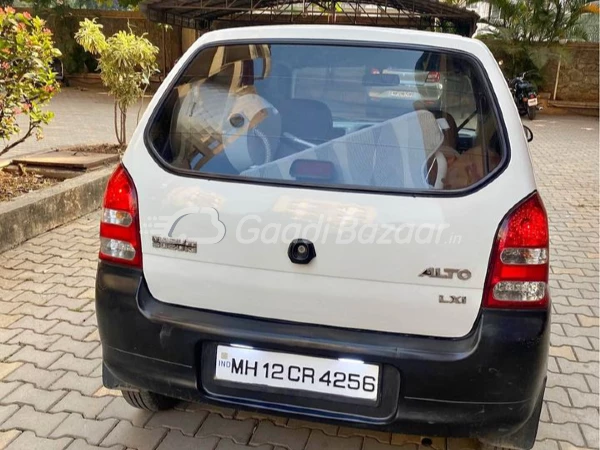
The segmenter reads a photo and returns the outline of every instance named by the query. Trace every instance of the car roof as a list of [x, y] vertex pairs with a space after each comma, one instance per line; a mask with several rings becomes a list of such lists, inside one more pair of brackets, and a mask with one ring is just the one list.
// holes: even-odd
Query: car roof
[[376, 43], [393, 45], [402, 44], [427, 46], [448, 49], [455, 49], [475, 54], [488, 51], [486, 47], [481, 41], [452, 34], [402, 29], [362, 26], [334, 25], [274, 25], [270, 26], [258, 26], [222, 29], [204, 34], [198, 41], [196, 45], [204, 45], [208, 43], [255, 40], [288, 40], [325, 41], [355, 43]]

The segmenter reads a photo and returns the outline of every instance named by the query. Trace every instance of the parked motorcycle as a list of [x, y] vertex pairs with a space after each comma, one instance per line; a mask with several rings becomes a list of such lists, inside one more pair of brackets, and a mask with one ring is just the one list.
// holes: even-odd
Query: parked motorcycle
[[56, 57], [52, 61], [51, 65], [51, 69], [55, 74], [55, 79], [65, 86], [69, 86], [69, 83], [66, 77], [62, 60]]
[[534, 120], [539, 109], [537, 91], [535, 85], [525, 79], [526, 75], [534, 71], [527, 71], [508, 81], [509, 86], [513, 95], [514, 100], [521, 115], [527, 115], [530, 120]]

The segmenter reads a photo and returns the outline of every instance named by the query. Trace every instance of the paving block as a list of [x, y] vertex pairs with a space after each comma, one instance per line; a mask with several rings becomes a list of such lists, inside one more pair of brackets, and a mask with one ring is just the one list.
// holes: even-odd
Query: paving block
[[310, 435], [306, 445], [305, 450], [320, 450], [324, 449], [333, 450], [360, 450], [363, 443], [363, 437], [349, 437], [331, 436], [325, 435], [321, 430], [313, 430]]
[[347, 427], [340, 427], [338, 432], [338, 436], [346, 437], [350, 437], [355, 436], [363, 437], [367, 436], [375, 439], [382, 443], [389, 443], [391, 439], [391, 433], [387, 432], [383, 432], [372, 430]]
[[35, 436], [35, 434], [29, 431], [25, 431], [19, 435], [16, 439], [9, 444], [6, 450], [64, 450], [70, 443], [72, 439], [64, 438], [56, 440]]
[[0, 406], [0, 424], [2, 424], [14, 414], [19, 409], [19, 405], [14, 404], [10, 404], [8, 405], [4, 405]]
[[235, 443], [235, 442], [229, 439], [221, 439], [215, 449], [216, 450], [272, 450], [273, 446], [266, 444], [257, 447], [255, 446], [250, 446], [242, 444]]
[[191, 412], [200, 411], [206, 411], [218, 414], [225, 418], [234, 418], [236, 414], [236, 409], [210, 404], [193, 402], [189, 403], [183, 402], [176, 406], [177, 410], [178, 409]]
[[4, 432], [0, 432], [0, 449], [6, 449], [8, 445], [18, 437], [22, 432], [18, 430], [12, 430]]
[[108, 448], [106, 447], [101, 447], [93, 445], [88, 444], [85, 440], [81, 439], [76, 439], [64, 450], [123, 450], [126, 448], [122, 445], [115, 445]]
[[555, 403], [548, 403], [550, 415], [553, 423], [558, 424], [566, 423], [570, 422], [582, 424], [587, 424], [591, 426], [598, 426], [600, 422], [598, 410], [597, 408], [574, 408], [565, 407]]
[[155, 413], [150, 420], [146, 423], [145, 428], [167, 428], [181, 431], [185, 435], [194, 436], [208, 415], [208, 411], [188, 412], [176, 410], [168, 410]]
[[418, 450], [419, 446], [415, 444], [405, 444], [400, 446], [382, 443], [372, 438], [366, 437], [363, 444], [362, 450]]
[[73, 412], [81, 414], [88, 419], [94, 419], [110, 402], [112, 398], [104, 397], [92, 397], [82, 396], [79, 392], [71, 391], [58, 402], [52, 409], [53, 412], [63, 411], [68, 412]]
[[448, 438], [446, 443], [447, 447], [447, 450], [478, 450], [480, 447], [480, 443], [476, 439], [462, 438]]
[[220, 438], [215, 437], [197, 438], [185, 436], [177, 430], [172, 430], [166, 436], [157, 449], [158, 450], [214, 450]]
[[60, 284], [55, 284], [49, 289], [45, 292], [49, 294], [57, 294], [64, 295], [68, 297], [76, 298], [87, 289], [83, 287], [70, 287]]
[[549, 372], [547, 380], [547, 387], [559, 386], [564, 387], [571, 387], [579, 390], [583, 392], [589, 392], [589, 388], [587, 384], [584, 376], [580, 374], [572, 374], [568, 375]]
[[[83, 326], [73, 325], [67, 322], [60, 322], [55, 326], [49, 330], [47, 334], [57, 334], [69, 336], [77, 340], [82, 340], [96, 330], [96, 328], [91, 326]], [[589, 343], [586, 344], [589, 346]]]
[[599, 436], [598, 423], [594, 426], [587, 425], [583, 423], [580, 427], [584, 435], [588, 447], [592, 449], [596, 449], [600, 448], [599, 441]]
[[38, 411], [43, 412], [47, 411], [61, 398], [65, 395], [65, 391], [48, 391], [36, 388], [31, 384], [23, 384], [0, 400], [0, 404], [10, 404], [14, 403], [21, 404], [26, 404], [31, 406]]
[[38, 319], [42, 319], [46, 317], [57, 308], [53, 307], [41, 306], [29, 303], [23, 303], [16, 309], [11, 314], [18, 314], [32, 316]]
[[282, 415], [278, 416], [269, 414], [260, 413], [253, 411], [242, 410], [238, 410], [235, 414], [235, 418], [239, 420], [251, 419], [255, 419], [256, 421], [267, 420], [272, 422], [277, 425], [286, 425], [289, 421], [288, 417]]
[[310, 430], [306, 429], [293, 429], [277, 426], [268, 421], [261, 421], [255, 431], [250, 441], [250, 446], [258, 446], [264, 444], [279, 445], [287, 448], [291, 450], [299, 450], [304, 449], [310, 434]]
[[581, 315], [577, 315], [578, 321], [579, 319], [579, 324], [583, 327], [598, 327], [600, 322], [600, 319], [597, 317], [592, 317], [587, 315], [579, 314]]
[[56, 438], [65, 437], [82, 438], [90, 444], [97, 445], [103, 440], [117, 423], [117, 419], [93, 420], [85, 419], [82, 415], [75, 413], [71, 413], [52, 433], [50, 437]]
[[591, 391], [592, 392], [598, 394], [599, 392], [600, 384], [600, 380], [597, 376], [589, 375], [585, 375], [585, 378], [589, 387]]
[[6, 379], [8, 381], [19, 381], [33, 384], [38, 388], [42, 388], [44, 389], [50, 386], [55, 381], [63, 375], [64, 371], [51, 371], [39, 368], [30, 363], [22, 365], [10, 374]]
[[89, 342], [93, 341], [100, 342], [100, 338], [98, 330], [97, 329], [92, 332], [86, 337], [85, 337], [84, 341]]
[[[61, 321], [65, 321], [70, 323], [74, 325], [80, 325], [89, 317], [94, 313], [87, 311], [74, 311], [67, 308], [62, 307], [57, 309], [48, 316], [48, 319], [57, 319]], [[82, 289], [80, 293], [84, 291]]]
[[[24, 330], [10, 340], [9, 343], [14, 344], [25, 345], [29, 345], [39, 350], [45, 350], [54, 342], [61, 337], [58, 335], [52, 335], [40, 334], [28, 329]], [[17, 330], [9, 330], [12, 331], [19, 331]]]
[[62, 295], [57, 295], [47, 301], [46, 306], [50, 306], [63, 307], [74, 311], [78, 311], [85, 307], [85, 305], [91, 303], [89, 299], [72, 298]]
[[4, 344], [10, 342], [14, 337], [19, 335], [24, 332], [23, 330], [15, 329], [10, 329], [2, 328], [4, 329], [0, 329], [0, 343]]
[[[563, 328], [567, 336], [587, 336], [599, 338], [599, 331], [598, 327], [584, 327], [578, 326], [564, 325]], [[592, 314], [590, 311], [590, 317]]]
[[51, 351], [61, 351], [67, 353], [72, 353], [77, 357], [82, 358], [89, 354], [96, 348], [100, 345], [95, 342], [86, 342], [74, 339], [69, 336], [61, 336], [58, 340], [51, 345], [48, 350]]
[[560, 357], [575, 361], [578, 358], [576, 358], [572, 347], [568, 346], [561, 346], [559, 347], [551, 346], [549, 350], [550, 357], [551, 356], [556, 357]]
[[21, 305], [23, 304], [13, 300], [11, 301], [0, 301], [0, 314], [7, 314], [11, 313]]
[[[416, 435], [400, 434], [392, 434], [391, 443], [394, 445], [401, 445], [399, 446], [410, 444], [418, 445], [421, 449], [425, 447], [431, 448], [435, 450], [445, 450], [447, 445], [446, 438], [438, 437], [432, 437]], [[429, 445], [421, 445], [426, 439]]]
[[245, 444], [247, 443], [255, 427], [256, 422], [252, 419], [240, 420], [230, 419], [224, 418], [218, 414], [211, 413], [205, 420], [195, 436], [201, 437], [216, 436], [224, 438], [228, 438], [238, 443]]
[[561, 424], [540, 422], [538, 429], [537, 440], [543, 441], [544, 439], [561, 440], [570, 442], [578, 446], [585, 446], [585, 440], [580, 429], [576, 423], [569, 423]]
[[24, 346], [17, 352], [16, 352], [7, 360], [11, 362], [21, 362], [34, 364], [36, 367], [47, 368], [61, 357], [62, 353], [60, 352], [50, 352], [39, 350], [31, 346]]
[[548, 402], [555, 402], [568, 407], [571, 406], [571, 403], [566, 389], [562, 387], [556, 386], [554, 387], [546, 387], [544, 394], [544, 400]]
[[[145, 426], [152, 414], [151, 412], [146, 411], [135, 408], [126, 403], [126, 401], [121, 397], [113, 399], [105, 409], [98, 415], [98, 419], [110, 418], [114, 418], [131, 422], [134, 426], [139, 427]], [[104, 397], [106, 398], [111, 399], [110, 397]]]
[[[574, 349], [577, 356], [577, 360], [581, 362], [596, 362], [600, 361], [600, 353], [596, 350], [586, 350], [576, 347]], [[589, 339], [594, 339], [593, 337]]]
[[560, 336], [552, 334], [551, 337], [551, 345], [557, 347], [565, 346], [576, 347], [580, 347], [586, 349], [593, 349], [589, 341], [586, 337], [583, 336], [575, 337]]
[[102, 442], [103, 447], [115, 445], [123, 445], [137, 449], [152, 449], [156, 447], [168, 431], [164, 429], [155, 429], [151, 430], [132, 426], [129, 422], [121, 421], [117, 425]]
[[[109, 389], [103, 386], [101, 386], [98, 390], [93, 393], [94, 398], [95, 397], [103, 397], [107, 396], [114, 397], [121, 397], [122, 395], [121, 391], [117, 390]], [[176, 410], [171, 410], [174, 411]]]
[[547, 440], [540, 441], [536, 441], [532, 450], [561, 450], [557, 441], [553, 440], [545, 439]]
[[558, 364], [560, 368], [560, 372], [566, 374], [572, 374], [577, 373], [584, 374], [597, 375], [600, 371], [600, 364], [597, 362], [579, 362], [569, 361], [565, 359], [561, 358], [557, 358]]
[[[31, 316], [22, 316], [20, 319], [10, 323], [10, 328], [16, 329], [17, 328], [34, 330], [37, 333], [43, 333], [47, 331], [58, 323], [58, 320], [38, 319]], [[0, 326], [6, 326], [6, 324], [3, 325], [0, 320]], [[17, 316], [10, 316], [13, 317], [19, 317]]]
[[286, 423], [280, 424], [273, 422], [277, 425], [285, 425], [289, 428], [305, 428], [313, 430], [319, 430], [323, 431], [326, 435], [336, 436], [338, 433], [338, 428], [340, 427], [334, 425], [323, 423], [308, 421], [290, 418]]
[[18, 382], [0, 382], [0, 399], [2, 399], [22, 385], [22, 383]]
[[23, 406], [14, 414], [0, 426], [0, 430], [6, 431], [12, 429], [17, 429], [34, 432], [37, 437], [49, 437], [50, 433], [68, 416], [64, 413], [50, 414], [52, 413], [39, 412], [30, 406]]
[[16, 344], [0, 344], [0, 360], [5, 360], [14, 354], [18, 352], [21, 348], [22, 347]]
[[591, 407], [598, 408], [599, 404], [599, 395], [592, 393], [585, 393], [573, 388], [569, 388], [568, 392], [574, 406], [579, 408], [584, 407]]
[[39, 294], [34, 292], [28, 291], [19, 293], [16, 297], [15, 296], [12, 300], [13, 303], [19, 302], [26, 303], [30, 303], [38, 305], [42, 305], [46, 304], [48, 300], [55, 296], [55, 294]]
[[66, 372], [63, 376], [54, 382], [49, 388], [53, 390], [64, 389], [76, 391], [86, 396], [91, 397], [102, 387], [102, 379], [99, 377], [94, 377], [82, 376], [74, 372]]
[[52, 370], [56, 370], [61, 369], [69, 371], [73, 371], [83, 376], [90, 375], [94, 369], [98, 366], [99, 362], [98, 360], [92, 360], [88, 359], [78, 358], [69, 353], [64, 354], [51, 365], [50, 368]]
[[15, 289], [19, 291], [29, 291], [37, 293], [44, 293], [56, 285], [49, 283], [44, 283], [36, 282], [32, 280], [26, 280], [19, 284]]

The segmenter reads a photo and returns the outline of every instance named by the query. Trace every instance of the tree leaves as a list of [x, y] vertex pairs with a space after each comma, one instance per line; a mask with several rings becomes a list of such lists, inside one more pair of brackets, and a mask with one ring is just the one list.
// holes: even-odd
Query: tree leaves
[[133, 32], [120, 31], [107, 38], [102, 32], [102, 26], [94, 20], [85, 19], [80, 25], [80, 29], [75, 36], [76, 41], [86, 50], [97, 56], [98, 60], [98, 66], [103, 84], [109, 89], [109, 93], [114, 96], [120, 112], [119, 118], [115, 114], [115, 126], [117, 138], [120, 144], [124, 145], [124, 116], [128, 108], [140, 99], [150, 82], [150, 77], [159, 71], [156, 59], [159, 49], [143, 36], [137, 36]]
[[54, 46], [51, 32], [45, 28], [45, 22], [37, 17], [33, 17], [28, 13], [17, 13], [11, 6], [0, 10], [0, 138], [5, 142], [22, 131], [16, 116], [23, 115], [28, 116], [29, 124], [23, 135], [0, 150], [0, 155], [15, 147], [33, 134], [41, 137], [42, 126], [48, 123], [53, 117], [52, 113], [42, 109], [59, 89], [54, 72], [50, 69], [53, 58], [61, 54]]

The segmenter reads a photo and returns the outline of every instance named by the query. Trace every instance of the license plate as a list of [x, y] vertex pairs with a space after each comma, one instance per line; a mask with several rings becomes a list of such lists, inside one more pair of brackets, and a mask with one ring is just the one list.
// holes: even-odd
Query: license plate
[[533, 98], [535, 99], [528, 99], [528, 105], [531, 106], [535, 106], [539, 103], [538, 102], [537, 98]]
[[348, 359], [332, 359], [258, 350], [248, 347], [237, 347], [218, 345], [216, 358], [215, 379], [243, 384], [267, 386], [276, 388], [300, 390], [376, 401], [378, 395], [379, 375], [379, 366]]
[[414, 97], [415, 95], [415, 93], [414, 92], [406, 91], [389, 91], [390, 95], [393, 97], [401, 98], [405, 98], [409, 99]]

